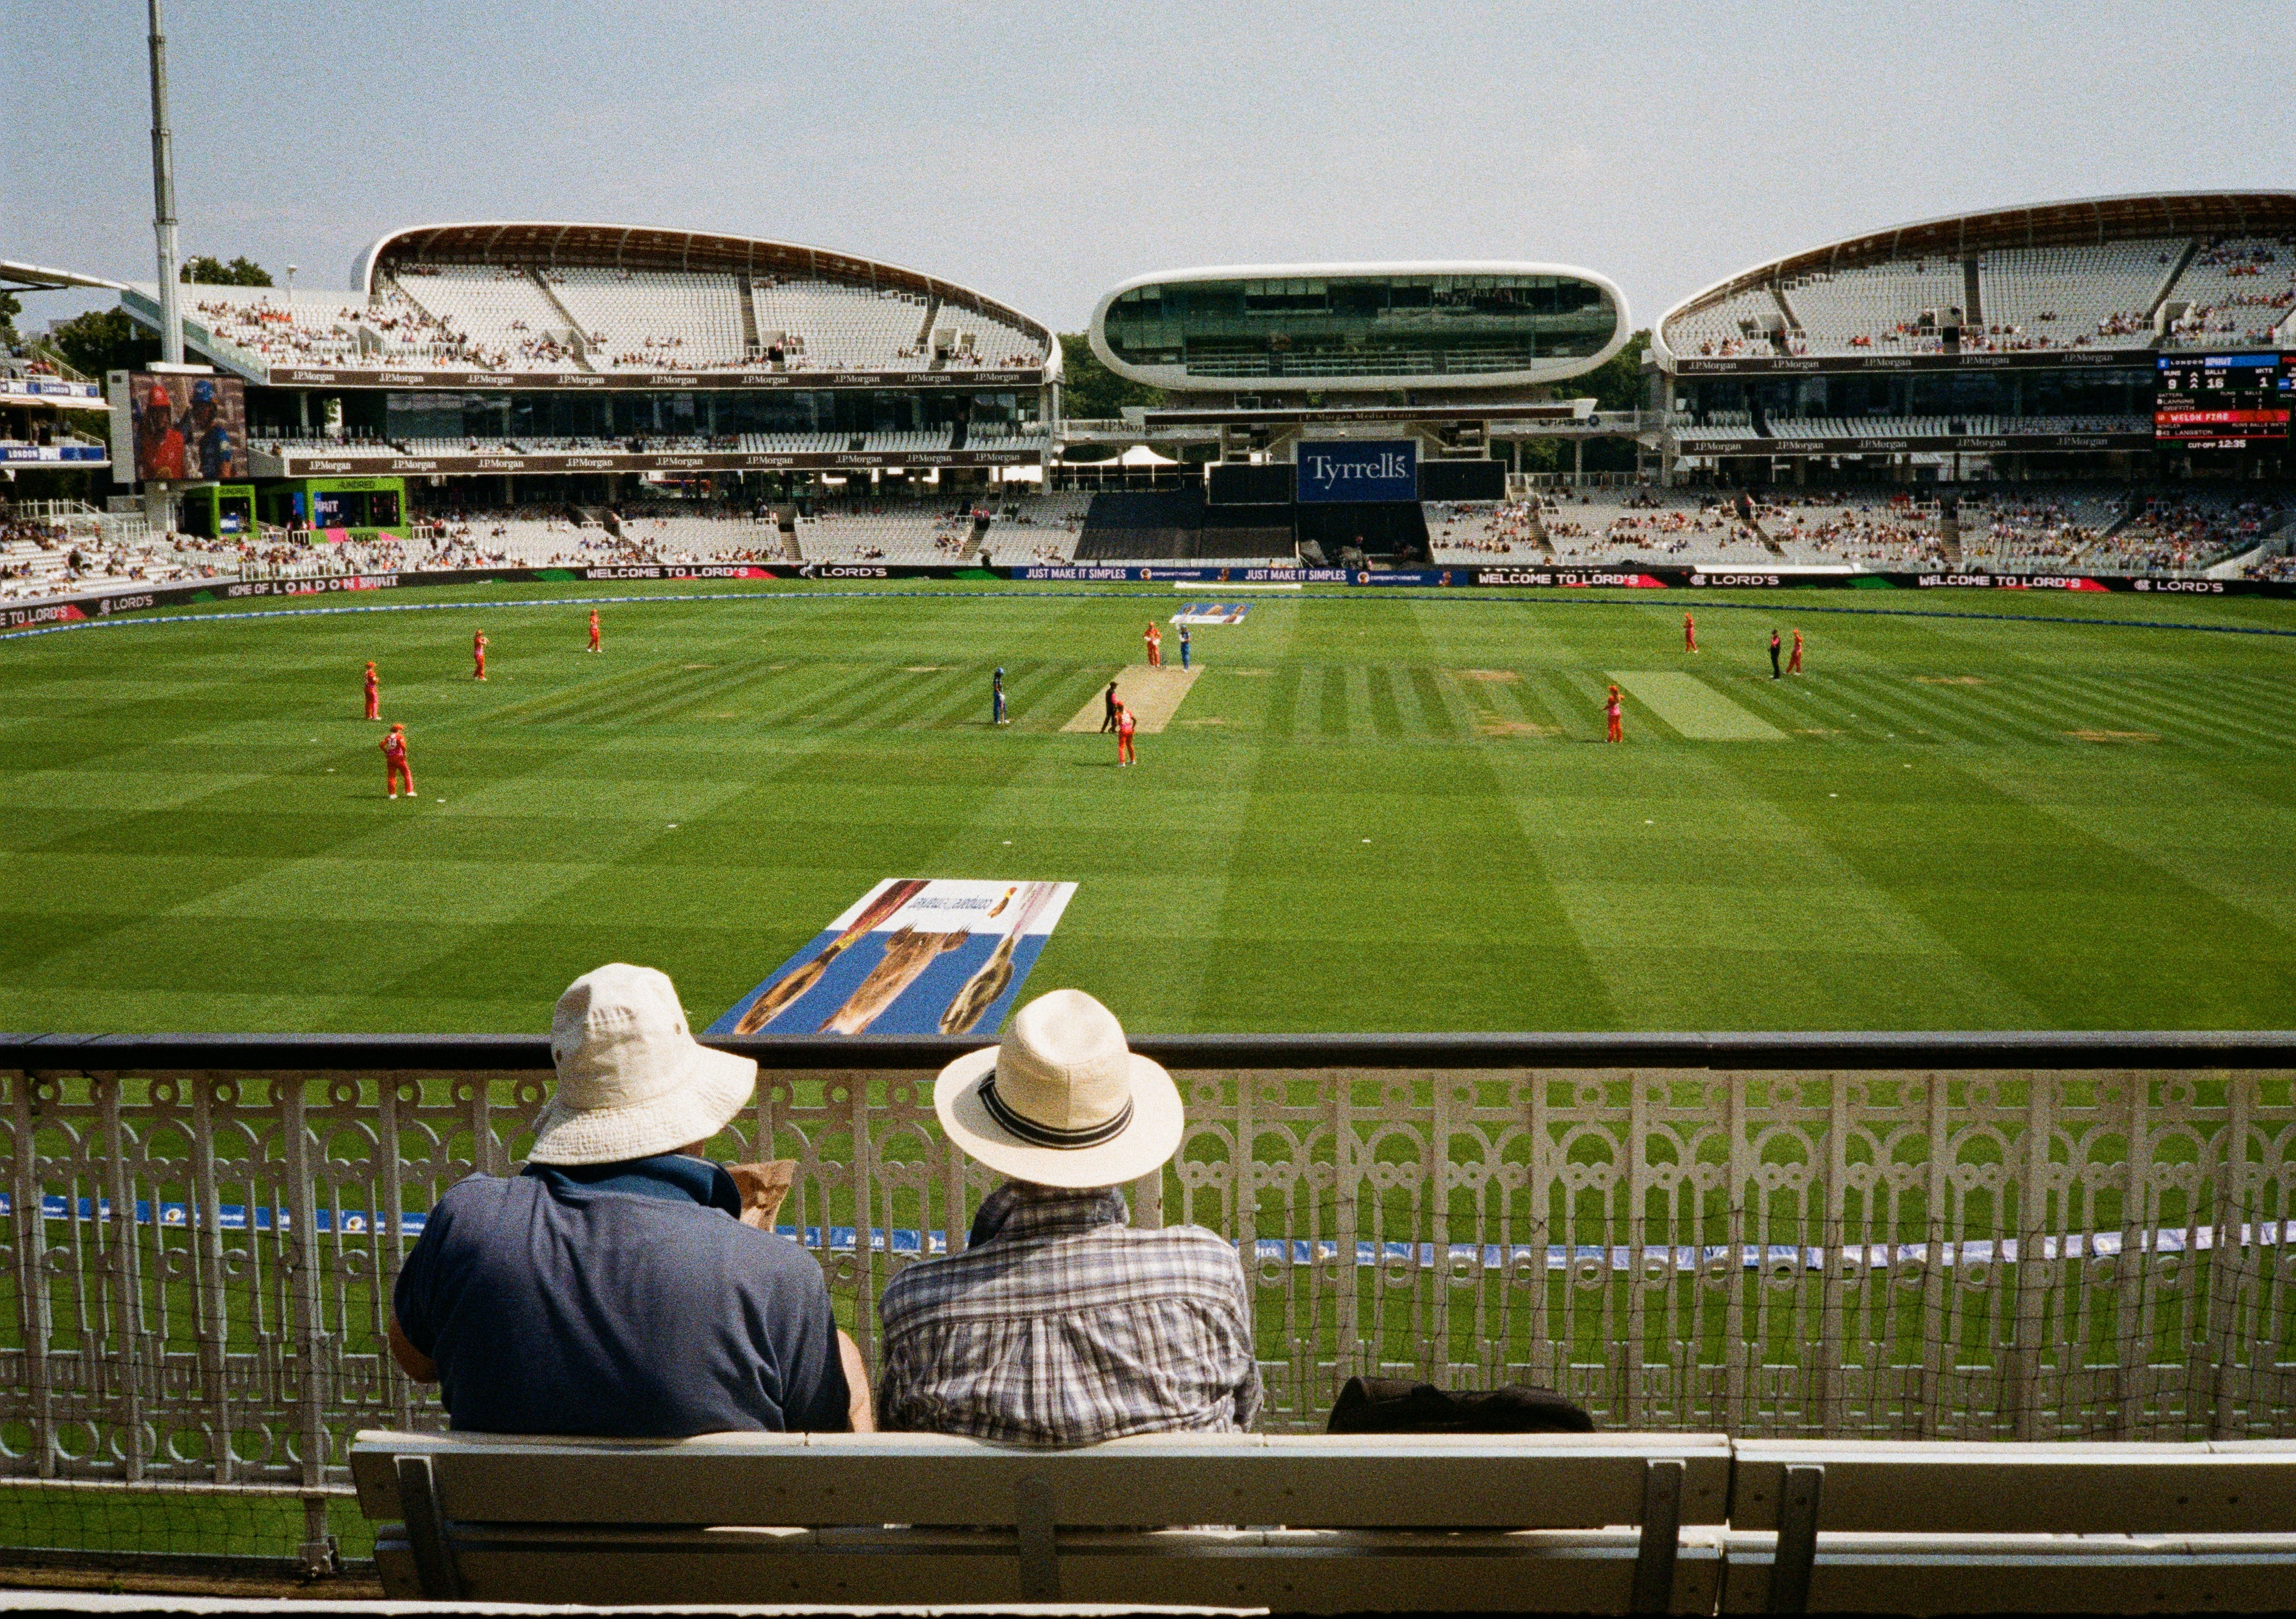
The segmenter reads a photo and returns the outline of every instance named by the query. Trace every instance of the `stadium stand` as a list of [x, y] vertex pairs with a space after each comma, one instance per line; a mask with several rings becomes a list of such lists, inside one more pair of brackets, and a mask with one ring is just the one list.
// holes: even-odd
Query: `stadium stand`
[[1751, 566], [1778, 561], [1756, 528], [1739, 518], [1721, 494], [1646, 489], [1546, 491], [1539, 497], [1541, 526], [1556, 561], [1570, 563], [1610, 563], [1629, 560], [1727, 563]]
[[1527, 502], [1423, 502], [1432, 560], [1438, 565], [1470, 565], [1503, 557], [1525, 559], [1546, 555], [1546, 546], [1539, 529], [1538, 506]]
[[402, 267], [393, 285], [399, 296], [433, 319], [451, 339], [459, 339], [465, 352], [490, 369], [510, 372], [584, 370], [585, 339], [557, 307], [532, 272], [506, 266], [413, 265]]
[[776, 358], [790, 369], [927, 369], [931, 357], [924, 328], [931, 306], [913, 293], [876, 292], [830, 283], [778, 280], [757, 284], [752, 291], [760, 341], [769, 360]]
[[1972, 489], [1960, 494], [1957, 526], [1961, 563], [2009, 571], [2047, 571], [2071, 563], [2092, 544], [2127, 516], [2128, 492], [2100, 485], [2078, 484], [2031, 489]]
[[2101, 535], [2078, 555], [2082, 571], [2120, 574], [2193, 574], [2255, 547], [2285, 523], [2288, 514], [2283, 505], [2236, 493], [2189, 488], [2141, 497], [2128, 522]]
[[1772, 491], [1755, 505], [1753, 522], [1783, 560], [1804, 565], [1848, 564], [1874, 569], [1931, 567], [1948, 561], [1936, 503], [1906, 493], [1882, 495], [1872, 492]]
[[1771, 333], [1784, 333], [1784, 308], [1767, 285], [1742, 289], [1678, 316], [1670, 333], [1680, 353], [1704, 357], [1737, 357], [1747, 354], [1775, 351]]
[[340, 364], [357, 359], [363, 351], [362, 333], [368, 313], [352, 295], [338, 292], [291, 294], [280, 289], [200, 285], [187, 289], [184, 299], [186, 318], [205, 325], [213, 340], [230, 346], [242, 358], [258, 366], [305, 364]]
[[1793, 354], [1846, 353], [1874, 349], [1900, 353], [1942, 352], [1941, 327], [1960, 323], [1966, 286], [1960, 265], [1928, 258], [1916, 261], [1845, 268], [1791, 280], [1781, 286], [1781, 300], [1791, 312], [1787, 352]]
[[1701, 441], [1740, 440], [1751, 436], [1795, 440], [1982, 436], [2013, 436], [2018, 434], [2081, 434], [2150, 432], [2153, 425], [2150, 415], [2034, 416], [2008, 417], [1992, 415], [1837, 417], [1771, 417], [1757, 427], [1747, 411], [1713, 411], [1702, 422], [1678, 426], [1676, 432], [1685, 453], [1696, 453]]
[[2188, 244], [2182, 239], [2149, 239], [2086, 246], [1996, 250], [1978, 259], [1981, 300], [1962, 338], [1963, 351], [2007, 351], [2089, 346], [2106, 341], [2115, 347], [2139, 346], [2150, 336], [2150, 311], [2180, 262]]
[[1063, 564], [1072, 562], [1086, 514], [1094, 497], [1089, 494], [1070, 492], [1019, 494], [1006, 497], [996, 505], [980, 547], [1000, 565]]
[[848, 562], [881, 561], [897, 563], [945, 563], [964, 560], [972, 551], [976, 523], [972, 507], [941, 503], [857, 500], [848, 505], [823, 505], [797, 521], [795, 530], [800, 555], [805, 562]]
[[2193, 193], [2078, 201], [1926, 221], [1805, 251], [1695, 294], [1660, 320], [1659, 341], [1668, 357], [1694, 358], [2003, 353], [2084, 349], [2263, 345], [2284, 336], [2296, 305], [2296, 234], [2284, 230], [2290, 201], [2283, 193]]
[[730, 273], [685, 273], [570, 267], [541, 272], [542, 288], [586, 334], [589, 359], [594, 369], [704, 370], [751, 363], [742, 331], [739, 284]]
[[2162, 347], [2177, 349], [2256, 346], [2291, 341], [2290, 324], [2296, 312], [2296, 237], [2218, 239], [2198, 251], [2172, 288]]

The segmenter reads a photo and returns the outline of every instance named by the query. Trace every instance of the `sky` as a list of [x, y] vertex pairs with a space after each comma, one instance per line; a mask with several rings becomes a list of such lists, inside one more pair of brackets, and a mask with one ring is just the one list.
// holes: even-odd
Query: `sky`
[[[337, 0], [315, 5], [172, 0], [167, 12], [183, 251], [300, 265], [299, 286], [345, 286], [357, 250], [390, 228], [456, 219], [573, 219], [690, 227], [816, 244], [929, 271], [1002, 300], [1063, 331], [1081, 328], [1100, 292], [1132, 275], [1202, 264], [1418, 259], [1540, 260], [1594, 267], [1622, 285], [1638, 325], [1709, 283], [1780, 254], [1897, 223], [2017, 203], [2144, 191], [2296, 188], [2296, 0], [1941, 4], [1853, 0], [1272, 4], [1247, 0], [869, 4]], [[153, 275], [145, 9], [139, 0], [0, 0], [0, 257], [149, 282]], [[28, 328], [106, 300], [53, 293], [28, 299]]]

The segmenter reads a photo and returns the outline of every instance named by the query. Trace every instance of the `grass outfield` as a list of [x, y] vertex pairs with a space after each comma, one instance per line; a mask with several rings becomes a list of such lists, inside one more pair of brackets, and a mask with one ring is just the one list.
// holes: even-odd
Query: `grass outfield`
[[[1954, 594], [1256, 594], [1247, 623], [1194, 631], [1204, 674], [1136, 770], [1117, 771], [1111, 740], [1060, 729], [1139, 648], [1143, 623], [1217, 591], [585, 586], [408, 595], [398, 611], [126, 623], [0, 642], [0, 1026], [20, 1030], [539, 1030], [568, 979], [613, 957], [669, 970], [698, 1025], [715, 1017], [880, 877], [1072, 878], [1081, 886], [1029, 985], [1087, 988], [1140, 1031], [2287, 1027], [2296, 993], [2296, 637], [2206, 631], [2296, 629], [2296, 604]], [[390, 803], [357, 686], [364, 659], [381, 663], [386, 717], [407, 723], [422, 798]], [[1808, 676], [1773, 684], [1763, 646], [1773, 623], [1808, 636]], [[604, 655], [582, 653], [583, 596], [695, 595], [606, 606]], [[1627, 686], [1625, 746], [1601, 744], [1603, 682]], [[988, 727], [988, 673], [1004, 665], [1014, 724]], [[491, 637], [490, 682], [468, 679], [472, 632]], [[1681, 651], [1684, 607], [1698, 611], [1703, 654]]]

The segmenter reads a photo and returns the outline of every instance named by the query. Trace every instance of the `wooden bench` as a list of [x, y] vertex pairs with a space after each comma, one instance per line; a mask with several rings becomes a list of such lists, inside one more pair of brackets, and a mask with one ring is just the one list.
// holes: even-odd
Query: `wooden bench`
[[1309, 1612], [1389, 1608], [1701, 1613], [2279, 1610], [2296, 1590], [2296, 1440], [2177, 1444], [1739, 1441], [1702, 1434], [1449, 1436], [1154, 1435], [1057, 1453], [919, 1435], [714, 1435], [669, 1442], [364, 1433], [350, 1459], [390, 1597], [579, 1603], [1167, 1604]]
[[2276, 1610], [2296, 1598], [2296, 1441], [2164, 1443], [2133, 1442], [1796, 1442], [1740, 1440], [1734, 1447], [1732, 1524], [1726, 1540], [1726, 1612], [1858, 1611], [1921, 1614], [2063, 1610], [2097, 1612]]
[[369, 1433], [359, 1434], [350, 1458], [363, 1512], [380, 1523], [376, 1558], [390, 1598], [606, 1604], [1157, 1603], [1328, 1612], [1385, 1607], [1711, 1614], [1717, 1606], [1731, 1459], [1725, 1436], [1696, 1434], [1412, 1436], [1152, 1435], [1070, 1451], [1030, 1451], [947, 1437], [893, 1434], [725, 1434], [668, 1442]]

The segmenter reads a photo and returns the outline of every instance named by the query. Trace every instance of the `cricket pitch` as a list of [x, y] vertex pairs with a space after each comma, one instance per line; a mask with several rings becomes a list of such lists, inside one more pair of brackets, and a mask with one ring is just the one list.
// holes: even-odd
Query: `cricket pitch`
[[[1157, 668], [1142, 664], [1125, 667], [1116, 673], [1119, 699], [1135, 714], [1137, 732], [1150, 734], [1160, 733], [1175, 716], [1201, 670], [1167, 666]], [[1089, 733], [1100, 731], [1105, 716], [1102, 692], [1098, 692], [1062, 729], [1069, 733]]]

